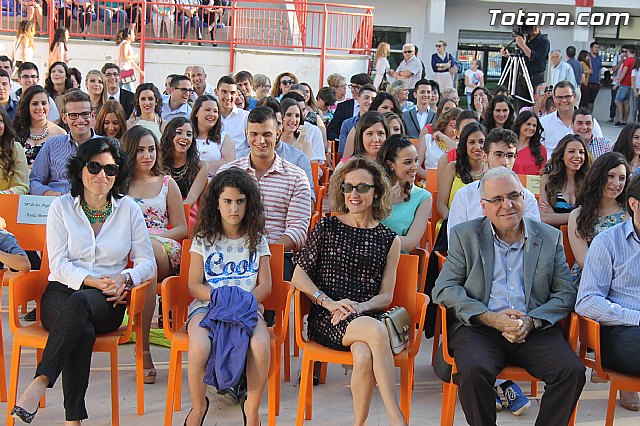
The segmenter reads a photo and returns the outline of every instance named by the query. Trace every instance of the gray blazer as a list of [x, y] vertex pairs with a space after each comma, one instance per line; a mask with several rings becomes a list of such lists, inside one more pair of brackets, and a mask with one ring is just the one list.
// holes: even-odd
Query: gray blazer
[[[412, 109], [403, 113], [403, 119], [405, 127], [406, 135], [412, 138], [419, 138], [419, 135], [422, 129], [420, 127], [416, 108], [412, 108]], [[428, 112], [426, 124], [432, 124], [435, 116], [435, 112], [431, 109], [429, 109]]]
[[[435, 303], [444, 305], [452, 318], [448, 331], [452, 334], [463, 325], [470, 326], [478, 324], [471, 321], [472, 317], [486, 312], [492, 283], [494, 266], [494, 247], [490, 219], [483, 217], [462, 223], [452, 228], [449, 244], [448, 258], [436, 282], [432, 295]], [[546, 328], [560, 321], [572, 312], [576, 300], [577, 288], [573, 283], [563, 248], [561, 231], [543, 223], [524, 218], [528, 235], [524, 248], [524, 274], [525, 296], [529, 316], [543, 320]]]

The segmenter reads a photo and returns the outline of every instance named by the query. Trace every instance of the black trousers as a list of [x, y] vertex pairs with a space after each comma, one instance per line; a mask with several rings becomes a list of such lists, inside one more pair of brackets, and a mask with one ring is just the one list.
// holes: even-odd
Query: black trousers
[[114, 331], [121, 325], [126, 307], [123, 303], [113, 308], [113, 303], [108, 302], [100, 290], [93, 288], [83, 288], [76, 291], [58, 282], [50, 282], [42, 297], [41, 315], [42, 325], [49, 333], [42, 359], [36, 370], [36, 377], [43, 375], [49, 378], [51, 388], [61, 373], [66, 421], [84, 420], [88, 417], [85, 405], [85, 396], [88, 385], [92, 353], [97, 334]]
[[459, 387], [459, 397], [467, 422], [472, 426], [496, 425], [495, 396], [494, 388], [496, 376], [506, 364], [524, 367], [529, 373], [545, 382], [545, 391], [541, 401], [538, 417], [535, 424], [540, 426], [567, 425], [585, 383], [585, 368], [566, 341], [560, 326], [556, 325], [547, 329], [534, 332], [521, 344], [511, 344], [496, 330], [486, 326], [461, 326], [449, 338], [449, 347], [456, 361], [458, 372], [453, 375], [453, 380]]

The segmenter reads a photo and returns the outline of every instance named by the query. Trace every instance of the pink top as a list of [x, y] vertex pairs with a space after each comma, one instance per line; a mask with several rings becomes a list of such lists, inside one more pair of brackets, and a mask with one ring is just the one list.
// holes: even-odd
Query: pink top
[[535, 158], [532, 154], [529, 145], [519, 151], [512, 170], [517, 174], [536, 175], [540, 175], [540, 170], [545, 167], [547, 155], [546, 149], [542, 144], [540, 147], [540, 153], [543, 159], [543, 161], [540, 165], [536, 165]]

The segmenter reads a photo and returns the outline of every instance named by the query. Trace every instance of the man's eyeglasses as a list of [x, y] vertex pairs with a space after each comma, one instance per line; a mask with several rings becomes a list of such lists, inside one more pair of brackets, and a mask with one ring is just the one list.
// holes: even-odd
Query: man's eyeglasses
[[279, 83], [281, 83], [281, 85], [290, 85], [294, 83], [294, 81], [292, 80], [283, 80]]
[[113, 72], [108, 72], [110, 73], [105, 73], [105, 76], [106, 78], [119, 77], [119, 73]]
[[507, 200], [512, 203], [514, 203], [524, 197], [524, 193], [522, 192], [515, 192], [511, 193], [506, 196], [497, 196], [493, 198], [489, 199], [482, 198], [484, 199], [481, 199], [489, 203], [497, 206], [503, 204], [505, 200]]
[[355, 186], [349, 183], [342, 183], [340, 189], [341, 187], [341, 192], [344, 194], [350, 194], [355, 189], [360, 194], [365, 194], [369, 192], [375, 186], [365, 183], [360, 183], [356, 185]]
[[195, 90], [191, 88], [178, 88], [182, 94], [186, 95], [187, 94], [191, 95], [192, 94], [196, 91]]
[[573, 95], [567, 95], [565, 96], [555, 96], [555, 99], [558, 101], [569, 101], [575, 96]]
[[515, 153], [505, 153], [500, 151], [496, 151], [491, 153], [494, 157], [500, 160], [506, 157], [509, 160], [514, 160], [517, 156], [517, 154]]
[[39, 76], [34, 74], [32, 75], [28, 75], [24, 74], [20, 76], [20, 79], [38, 79], [39, 77]]
[[350, 84], [348, 85], [349, 89], [354, 90], [358, 90], [362, 87], [360, 85], [356, 84]]
[[92, 111], [83, 111], [85, 112], [77, 113], [65, 113], [68, 118], [75, 121], [76, 120], [80, 117], [84, 118], [83, 119], [90, 119], [93, 113]]
[[117, 164], [107, 164], [103, 165], [96, 161], [90, 161], [86, 163], [87, 170], [92, 174], [96, 175], [100, 173], [100, 171], [104, 170], [106, 176], [113, 177], [118, 173], [119, 167]]

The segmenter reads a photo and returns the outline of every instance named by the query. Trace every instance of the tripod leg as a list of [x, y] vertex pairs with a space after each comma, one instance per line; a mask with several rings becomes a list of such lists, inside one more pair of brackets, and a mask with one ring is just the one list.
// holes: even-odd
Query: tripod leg
[[531, 80], [530, 76], [526, 67], [525, 64], [524, 58], [520, 57], [521, 65], [519, 66], [521, 66], [523, 70], [523, 74], [528, 92], [529, 98], [525, 100], [529, 102], [534, 103], [533, 96], [534, 91]]

